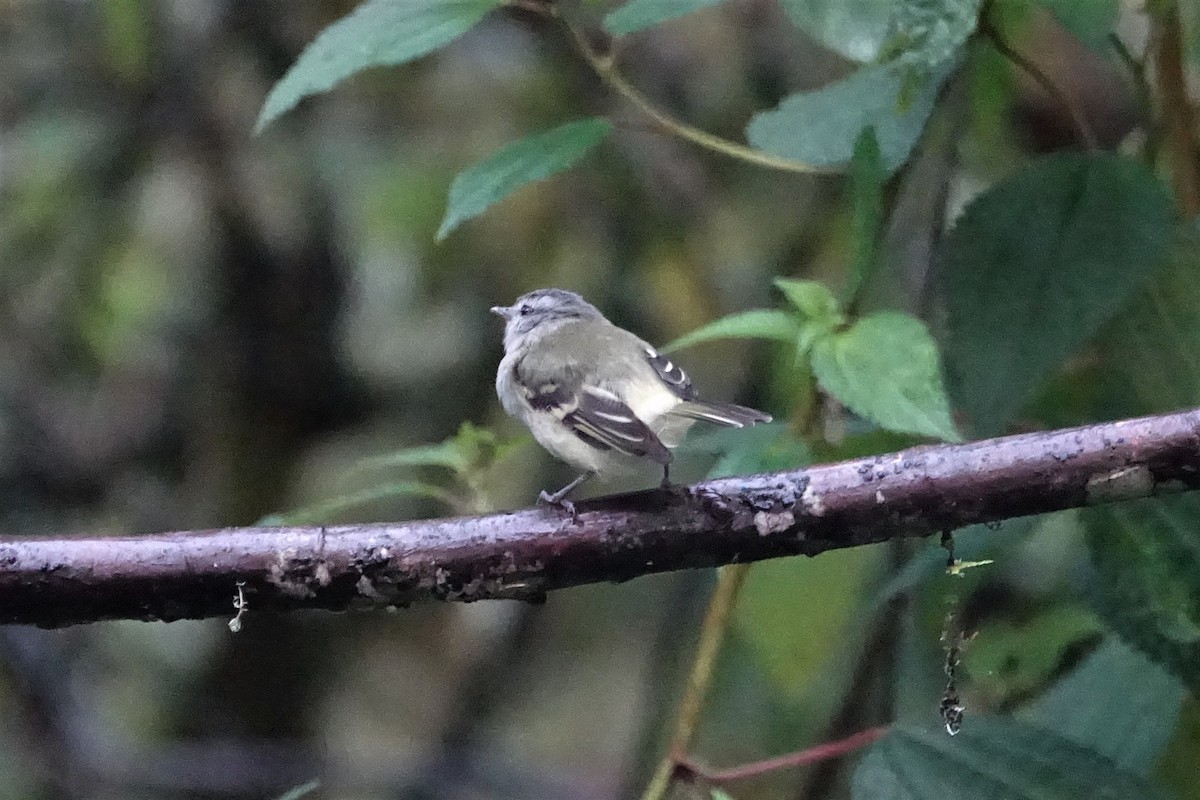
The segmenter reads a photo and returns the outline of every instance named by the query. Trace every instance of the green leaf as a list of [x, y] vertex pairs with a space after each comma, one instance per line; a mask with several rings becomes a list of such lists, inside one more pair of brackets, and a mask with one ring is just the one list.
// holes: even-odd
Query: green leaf
[[461, 448], [453, 438], [437, 444], [417, 446], [403, 449], [382, 455], [365, 459], [357, 464], [356, 468], [366, 470], [401, 467], [413, 467], [430, 466], [447, 468], [456, 472], [463, 472], [467, 467], [467, 459]]
[[818, 681], [832, 693], [836, 687], [824, 685], [825, 680], [845, 678], [845, 670], [837, 670], [835, 675], [828, 674], [848, 645], [859, 637], [861, 597], [868, 584], [878, 573], [884, 554], [879, 548], [863, 547], [826, 552], [816, 558], [798, 557], [759, 562], [748, 576], [734, 612], [737, 631], [769, 678], [781, 693], [792, 698], [810, 697]]
[[958, 442], [959, 436], [951, 419], [936, 345], [922, 322], [911, 316], [895, 312], [881, 312], [862, 319], [847, 330], [818, 339], [812, 350], [812, 368], [821, 387], [854, 412], [890, 430], [915, 433]]
[[1182, 226], [1166, 263], [1126, 309], [1106, 328], [1097, 348], [1104, 356], [1104, 406], [1100, 413], [1111, 416], [1129, 416], [1200, 405], [1200, 230]]
[[708, 473], [708, 478], [714, 478], [799, 468], [812, 462], [811, 451], [805, 442], [792, 433], [786, 422], [772, 422], [743, 429], [711, 428], [689, 436], [682, 446], [688, 452], [716, 454], [720, 456]]
[[352, 12], [324, 29], [271, 90], [260, 112], [254, 131], [259, 132], [275, 119], [292, 108], [304, 97], [326, 91], [353, 74], [371, 67], [400, 65], [424, 55], [451, 42], [476, 24], [490, 10], [500, 5], [500, 0], [368, 0]]
[[844, 305], [852, 304], [860, 289], [872, 276], [878, 261], [878, 244], [883, 218], [883, 191], [887, 176], [873, 127], [866, 127], [855, 142], [850, 174], [850, 199], [854, 253], [841, 298]]
[[611, 12], [605, 17], [604, 26], [609, 33], [615, 36], [621, 36], [651, 27], [658, 24], [720, 3], [723, 0], [630, 0], [623, 5]]
[[949, 60], [975, 30], [982, 0], [902, 0], [897, 3], [890, 22], [888, 39], [884, 48], [884, 58], [892, 58], [898, 63], [924, 74]]
[[442, 442], [430, 445], [421, 445], [362, 460], [356, 465], [356, 469], [367, 470], [403, 467], [440, 467], [449, 469], [460, 475], [486, 467], [500, 458], [513, 448], [525, 444], [525, 437], [502, 441], [493, 431], [464, 422], [456, 433]]
[[951, 737], [944, 732], [900, 724], [873, 746], [856, 769], [852, 784], [853, 800], [946, 800], [950, 798], [986, 798], [992, 800], [1154, 800], [1163, 798], [1163, 794], [1140, 778], [1117, 768], [1111, 761], [1054, 734], [1010, 720], [971, 715], [958, 735]]
[[945, 345], [951, 392], [969, 416], [976, 434], [991, 435], [1002, 431], [1048, 377], [1126, 303], [1162, 261], [1172, 237], [1174, 218], [1169, 198], [1154, 175], [1132, 159], [1110, 154], [1059, 154], [1043, 158], [990, 189], [968, 207], [943, 243], [940, 256], [948, 314]]
[[1200, 496], [1189, 494], [1138, 500], [1089, 509], [1083, 515], [1092, 562], [1099, 576], [1090, 595], [1100, 614], [1126, 641], [1169, 669], [1193, 687], [1200, 687]]
[[403, 497], [422, 497], [436, 500], [451, 508], [458, 508], [461, 504], [453, 494], [438, 486], [418, 481], [403, 481], [389, 483], [342, 495], [286, 512], [269, 516], [260, 521], [261, 525], [282, 526], [312, 523], [326, 523], [342, 515], [353, 508], [375, 502]]
[[797, 280], [780, 278], [773, 281], [791, 304], [809, 321], [814, 322], [819, 328], [831, 329], [843, 323], [845, 319], [837, 300], [827, 286], [822, 282], [813, 280]]
[[800, 324], [795, 315], [783, 311], [763, 309], [747, 311], [720, 318], [675, 340], [663, 347], [659, 348], [660, 352], [670, 352], [700, 343], [714, 340], [736, 338], [748, 338], [769, 339], [788, 342], [794, 342], [800, 333]]
[[1146, 775], [1153, 769], [1174, 732], [1186, 693], [1178, 680], [1117, 640], [1109, 639], [1076, 669], [1043, 695], [1022, 715], [1024, 719], [1092, 750], [1112, 760], [1117, 767], [1135, 774]]
[[450, 189], [446, 214], [437, 233], [439, 241], [462, 222], [474, 217], [522, 186], [549, 177], [570, 167], [602, 141], [612, 130], [612, 124], [603, 118], [592, 118], [567, 123], [544, 133], [529, 136], [510, 144], [483, 161], [461, 172], [454, 180]]
[[1049, 683], [1070, 649], [1101, 639], [1101, 629], [1099, 619], [1085, 607], [1074, 601], [1047, 604], [1022, 614], [1018, 620], [1006, 617], [987, 620], [974, 629], [970, 646], [963, 653], [962, 662], [974, 690], [991, 699], [990, 706], [996, 707], [1039, 691]]
[[928, 119], [941, 85], [950, 70], [949, 64], [921, 81], [911, 102], [901, 105], [907, 79], [904, 69], [882, 64], [862, 67], [847, 77], [817, 90], [789, 95], [774, 109], [753, 116], [746, 132], [749, 142], [762, 150], [784, 157], [823, 166], [844, 164], [852, 160], [855, 142], [866, 127], [874, 128], [884, 167], [889, 174], [907, 160]]
[[1046, 8], [1079, 40], [1094, 51], [1103, 55], [1110, 55], [1111, 47], [1108, 37], [1115, 27], [1119, 12], [1119, 0], [1040, 0], [1042, 6]]
[[792, 22], [817, 41], [848, 58], [860, 62], [871, 62], [876, 60], [887, 37], [895, 0], [783, 0], [783, 7]]
[[313, 780], [294, 787], [278, 797], [276, 800], [300, 800], [314, 792], [321, 787], [321, 780]]
[[710, 789], [710, 794], [711, 800], [734, 800], [734, 798], [727, 792], [719, 788], [714, 787]]

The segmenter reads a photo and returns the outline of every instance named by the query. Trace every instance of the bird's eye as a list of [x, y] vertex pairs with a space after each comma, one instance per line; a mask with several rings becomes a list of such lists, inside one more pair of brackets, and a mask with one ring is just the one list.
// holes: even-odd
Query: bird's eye
[[522, 304], [518, 310], [519, 314], [523, 316], [528, 314], [532, 312], [532, 307], [528, 304]]

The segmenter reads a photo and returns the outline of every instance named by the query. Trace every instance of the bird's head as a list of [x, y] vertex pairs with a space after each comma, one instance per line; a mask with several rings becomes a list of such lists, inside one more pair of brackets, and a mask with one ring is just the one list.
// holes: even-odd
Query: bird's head
[[499, 306], [491, 308], [492, 312], [506, 319], [504, 342], [506, 351], [510, 351], [528, 337], [539, 338], [564, 324], [583, 319], [603, 319], [602, 313], [575, 292], [554, 288], [547, 288], [533, 291], [521, 296], [510, 306]]

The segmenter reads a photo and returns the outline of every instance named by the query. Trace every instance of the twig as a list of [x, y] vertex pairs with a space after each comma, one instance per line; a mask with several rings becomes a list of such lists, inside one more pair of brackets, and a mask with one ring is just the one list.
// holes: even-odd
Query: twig
[[828, 742], [790, 754], [718, 770], [707, 770], [690, 760], [682, 761], [683, 768], [709, 784], [722, 785], [761, 776], [772, 772], [841, 757], [864, 747], [883, 737], [889, 731], [885, 725], [861, 731], [836, 741]]
[[820, 552], [1080, 506], [1200, 487], [1200, 410], [954, 445], [926, 446], [841, 463], [599, 498], [577, 503], [577, 522], [547, 507], [475, 517], [342, 526], [256, 527], [125, 537], [0, 539], [0, 622], [58, 626], [116, 618], [159, 620], [227, 616], [237, 581], [245, 581], [244, 597], [258, 613], [306, 608], [340, 609], [404, 605], [421, 600], [542, 599], [549, 590], [677, 570]]
[[561, 14], [556, 14], [569, 33], [579, 53], [604, 82], [665, 131], [702, 147], [751, 164], [783, 171], [808, 174], [840, 174], [844, 169], [822, 166], [774, 155], [712, 134], [676, 119], [656, 106], [627, 81], [617, 68], [612, 55], [603, 55], [594, 48], [585, 32]]
[[669, 748], [642, 796], [642, 800], [661, 800], [669, 788], [677, 766], [685, 760], [696, 731], [707, 695], [717, 657], [729, 626], [730, 619], [749, 569], [749, 565], [738, 564], [722, 568], [702, 626], [697, 651], [681, 702]]
[[1001, 54], [1023, 70], [1057, 102], [1063, 107], [1070, 117], [1084, 146], [1089, 150], [1096, 151], [1100, 149], [1098, 140], [1085, 115], [1075, 100], [1044, 73], [1038, 65], [1015, 49], [1005, 40], [999, 30], [985, 14], [980, 17], [979, 30], [995, 48]]

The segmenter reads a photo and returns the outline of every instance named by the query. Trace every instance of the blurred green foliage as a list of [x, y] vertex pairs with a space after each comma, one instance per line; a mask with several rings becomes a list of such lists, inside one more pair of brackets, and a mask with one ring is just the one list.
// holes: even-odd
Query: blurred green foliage
[[[1195, 79], [1200, 28], [1192, 4], [1001, 0], [554, 3], [436, 0], [199, 5], [110, 0], [90, 6], [18, 3], [0, 24], [2, 182], [0, 193], [0, 516], [6, 534], [166, 530], [244, 523], [281, 508], [275, 522], [380, 519], [520, 506], [563, 476], [500, 413], [491, 392], [500, 334], [485, 309], [539, 285], [568, 285], [653, 342], [674, 340], [706, 395], [768, 406], [779, 422], [746, 431], [698, 431], [680, 453], [682, 478], [788, 468], [894, 450], [926, 441], [1068, 425], [1200, 405], [1199, 234], [1169, 186], [1185, 166], [1163, 131], [1151, 77], [1163, 28], [1178, 18], [1189, 77]], [[0, 796], [277, 796], [315, 791], [342, 797], [609, 798], [638, 793], [681, 685], [707, 581], [680, 574], [563, 593], [536, 610], [508, 604], [282, 620], [248, 611], [236, 638], [220, 622], [2, 633]], [[995, 562], [948, 577], [940, 548], [901, 542], [756, 566], [746, 587], [695, 755], [707, 763], [749, 761], [902, 719], [867, 755], [768, 775], [707, 793], [714, 798], [1197, 796], [1200, 726], [1195, 702], [1199, 516], [1189, 495], [957, 532], [955, 557]], [[951, 739], [935, 724], [948, 610], [969, 626], [957, 686], [967, 707], [963, 733]], [[998, 35], [1077, 103], [1090, 132], [997, 44]]]

